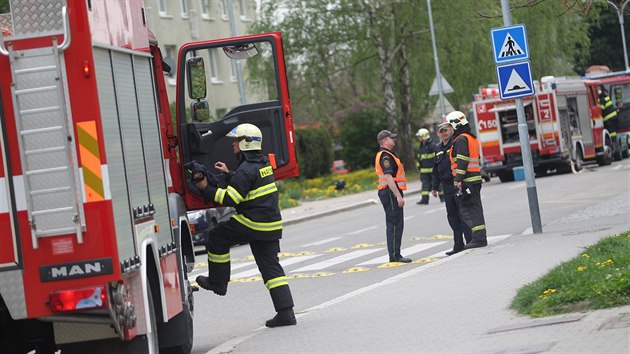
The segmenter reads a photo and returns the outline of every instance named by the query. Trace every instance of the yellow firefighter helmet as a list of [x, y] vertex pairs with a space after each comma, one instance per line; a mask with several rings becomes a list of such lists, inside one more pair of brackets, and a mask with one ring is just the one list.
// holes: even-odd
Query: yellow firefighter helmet
[[430, 139], [429, 131], [427, 129], [423, 128], [422, 128], [417, 131], [416, 136], [423, 141]]
[[242, 151], [262, 150], [262, 133], [260, 129], [256, 126], [252, 124], [245, 123], [237, 126], [230, 131], [226, 136], [229, 137], [238, 139], [239, 143], [239, 149]]

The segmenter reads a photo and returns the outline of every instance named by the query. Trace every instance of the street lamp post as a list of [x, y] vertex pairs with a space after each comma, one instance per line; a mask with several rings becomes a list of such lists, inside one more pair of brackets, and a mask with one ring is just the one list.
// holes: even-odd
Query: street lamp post
[[623, 17], [624, 11], [625, 6], [630, 2], [630, 0], [625, 0], [619, 5], [610, 0], [607, 0], [607, 3], [611, 6], [617, 11], [619, 23], [620, 24], [622, 39], [624, 57], [625, 69], [626, 71], [630, 71], [630, 68], [628, 62], [628, 57], [626, 45], [624, 26], [624, 21]]
[[428, 14], [429, 16], [430, 28], [434, 58], [438, 91], [438, 96], [440, 111], [441, 116], [439, 120], [436, 119], [436, 123], [440, 123], [440, 122], [444, 117], [446, 113], [445, 108], [444, 95], [442, 83], [442, 78], [440, 70], [435, 37], [433, 22], [431, 6], [431, 0], [427, 0]]

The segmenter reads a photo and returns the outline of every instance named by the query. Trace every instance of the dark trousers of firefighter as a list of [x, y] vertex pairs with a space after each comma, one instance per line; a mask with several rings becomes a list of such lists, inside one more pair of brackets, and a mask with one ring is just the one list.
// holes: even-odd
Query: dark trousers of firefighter
[[470, 195], [464, 192], [462, 196], [456, 198], [461, 218], [472, 231], [472, 242], [483, 241], [487, 241], [486, 232], [486, 228], [480, 194], [481, 187], [481, 183], [476, 184], [466, 184], [463, 189], [470, 189]]
[[248, 233], [246, 228], [231, 218], [230, 220], [220, 223], [209, 232], [206, 248], [208, 253], [219, 256], [220, 261], [212, 261], [210, 255], [208, 263], [209, 280], [214, 283], [227, 284], [230, 278], [231, 264], [229, 256], [230, 248], [237, 244], [249, 243], [253, 255], [264, 282], [269, 289], [276, 312], [293, 307], [294, 305], [290, 289], [286, 280], [284, 271], [279, 262], [278, 253], [280, 251], [279, 240], [262, 241], [253, 239]]
[[385, 188], [378, 191], [378, 195], [385, 211], [386, 227], [386, 235], [389, 258], [390, 261], [395, 261], [402, 257], [401, 252], [401, 244], [404, 225], [404, 219], [403, 208], [399, 207], [395, 194], [388, 188]]
[[618, 117], [614, 117], [616, 118], [611, 118], [604, 122], [604, 128], [608, 131], [611, 136], [616, 136], [616, 133], [618, 129]]
[[445, 202], [447, 213], [447, 219], [450, 226], [453, 231], [454, 239], [454, 250], [461, 251], [464, 246], [464, 238], [467, 243], [471, 242], [472, 236], [472, 232], [468, 226], [463, 220], [460, 215], [460, 213], [456, 195], [457, 189], [453, 184], [453, 180], [449, 180], [445, 181], [442, 181]]
[[431, 189], [432, 175], [431, 173], [421, 173], [420, 175], [421, 187], [421, 198], [420, 203], [423, 204], [428, 204], [429, 202], [429, 197]]

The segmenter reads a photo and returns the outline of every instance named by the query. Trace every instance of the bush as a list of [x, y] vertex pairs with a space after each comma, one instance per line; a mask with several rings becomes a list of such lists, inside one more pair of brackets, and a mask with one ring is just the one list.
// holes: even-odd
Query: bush
[[299, 162], [301, 176], [307, 178], [313, 178], [329, 174], [333, 158], [333, 149], [331, 137], [326, 129], [321, 127], [307, 127], [309, 128], [297, 129], [295, 131], [297, 158]]
[[340, 141], [343, 146], [342, 155], [343, 160], [355, 169], [367, 168], [374, 165], [374, 159], [379, 147], [376, 138], [379, 131], [387, 128], [386, 115], [383, 107], [364, 107], [359, 111], [350, 113], [341, 123], [341, 130]]

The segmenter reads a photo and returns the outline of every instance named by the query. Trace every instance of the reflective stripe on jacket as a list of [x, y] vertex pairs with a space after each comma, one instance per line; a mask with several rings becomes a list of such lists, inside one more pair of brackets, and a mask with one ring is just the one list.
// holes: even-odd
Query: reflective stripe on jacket
[[429, 140], [422, 143], [420, 147], [419, 153], [417, 154], [416, 163], [418, 169], [421, 174], [431, 174], [433, 170], [433, 167], [435, 159], [435, 147]]
[[[388, 152], [387, 152], [394, 160], [397, 165], [396, 176], [392, 176], [394, 181], [397, 185], [400, 190], [407, 190], [406, 180], [404, 168], [400, 160], [394, 155]], [[387, 151], [380, 150], [376, 155], [375, 160], [375, 168], [379, 183], [377, 188], [380, 190], [386, 188], [387, 186], [385, 175], [380, 164], [380, 161], [382, 153]]]
[[454, 182], [481, 183], [480, 164], [480, 154], [479, 143], [476, 137], [468, 132], [464, 132], [455, 138], [450, 155], [451, 167], [454, 178]]
[[599, 106], [602, 110], [603, 121], [605, 122], [616, 117], [617, 117], [617, 111], [616, 109], [613, 105], [612, 101], [610, 97], [606, 95], [603, 95], [599, 96]]

